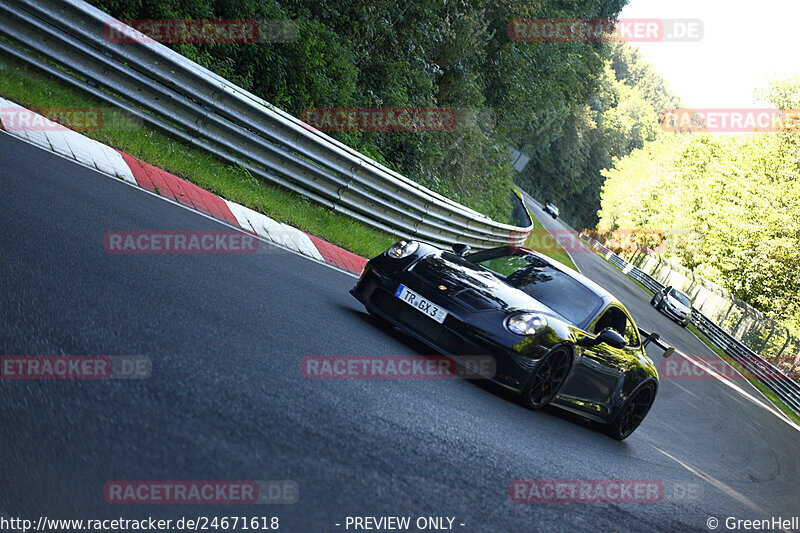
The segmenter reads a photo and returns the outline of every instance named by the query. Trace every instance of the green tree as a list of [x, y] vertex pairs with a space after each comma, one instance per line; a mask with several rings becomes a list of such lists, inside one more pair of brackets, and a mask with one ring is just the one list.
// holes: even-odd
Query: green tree
[[[788, 325], [794, 332], [800, 332], [800, 281], [797, 276], [800, 260], [800, 164], [796, 126], [790, 121], [785, 132], [738, 135], [687, 134], [679, 136], [666, 136], [616, 161], [614, 168], [605, 171], [599, 228], [610, 230], [625, 228], [658, 228], [668, 236], [665, 253], [674, 260], [729, 289], [733, 294]], [[787, 110], [800, 108], [800, 77], [772, 82], [758, 94], [770, 105]]]

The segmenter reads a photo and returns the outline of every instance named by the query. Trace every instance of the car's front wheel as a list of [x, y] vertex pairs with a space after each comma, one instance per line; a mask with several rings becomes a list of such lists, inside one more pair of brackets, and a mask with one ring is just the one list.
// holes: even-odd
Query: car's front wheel
[[536, 368], [522, 392], [521, 398], [524, 405], [532, 409], [540, 409], [547, 405], [557, 394], [568, 374], [571, 366], [571, 353], [565, 347], [560, 347], [547, 354]]
[[606, 433], [610, 436], [618, 440], [623, 440], [629, 436], [637, 429], [648, 413], [654, 401], [656, 392], [656, 386], [651, 382], [647, 382], [632, 393], [623, 405], [614, 421], [609, 424], [606, 428]]

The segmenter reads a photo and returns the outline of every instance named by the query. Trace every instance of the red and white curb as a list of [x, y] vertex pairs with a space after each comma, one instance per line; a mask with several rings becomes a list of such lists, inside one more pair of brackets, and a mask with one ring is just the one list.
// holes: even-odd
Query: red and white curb
[[[263, 214], [220, 197], [170, 173], [57, 124], [8, 100], [0, 98], [0, 125], [6, 132], [108, 175], [117, 178], [256, 235], [274, 244], [356, 275], [360, 273], [366, 263], [366, 259], [298, 229], [276, 221]], [[24, 111], [25, 122], [19, 120], [19, 114]]]

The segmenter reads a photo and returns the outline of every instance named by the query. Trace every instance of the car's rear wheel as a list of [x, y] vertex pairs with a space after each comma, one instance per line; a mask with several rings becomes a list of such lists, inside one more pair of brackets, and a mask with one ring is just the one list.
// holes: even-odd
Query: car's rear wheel
[[652, 405], [655, 398], [656, 388], [652, 382], [647, 382], [632, 393], [620, 410], [615, 420], [606, 427], [606, 431], [608, 435], [618, 440], [623, 440], [629, 436], [637, 429], [648, 413]]
[[571, 354], [566, 348], [560, 347], [547, 354], [536, 368], [522, 392], [521, 399], [524, 405], [532, 409], [540, 409], [547, 405], [557, 394], [564, 382], [569, 372], [571, 365]]

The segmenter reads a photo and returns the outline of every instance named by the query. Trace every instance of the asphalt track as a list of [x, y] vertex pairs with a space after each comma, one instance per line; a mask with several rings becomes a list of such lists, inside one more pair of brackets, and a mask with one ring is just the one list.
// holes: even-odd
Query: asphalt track
[[[527, 411], [493, 386], [457, 380], [309, 380], [301, 375], [300, 360], [309, 355], [418, 355], [428, 350], [397, 333], [376, 327], [348, 293], [353, 277], [272, 246], [252, 255], [117, 255], [104, 252], [103, 235], [110, 230], [219, 230], [224, 225], [0, 133], [0, 355], [140, 355], [153, 359], [152, 377], [144, 380], [0, 380], [0, 518], [126, 518], [198, 516], [279, 516], [281, 532], [343, 531], [346, 516], [455, 516], [454, 530], [468, 532], [570, 531], [705, 531], [707, 517], [748, 519], [800, 515], [800, 433], [772, 412], [757, 392], [739, 381], [662, 380], [655, 406], [639, 430], [624, 442], [613, 441], [585, 423], [557, 413]], [[299, 502], [291, 505], [114, 505], [103, 500], [103, 485], [110, 480], [286, 480], [298, 481]], [[509, 500], [508, 485], [514, 479], [660, 480], [665, 494], [659, 503], [515, 503]], [[623, 301], [643, 328], [658, 330], [684, 354], [711, 355], [694, 337], [650, 308], [639, 288], [593, 253], [572, 254], [584, 273], [607, 287]]]

